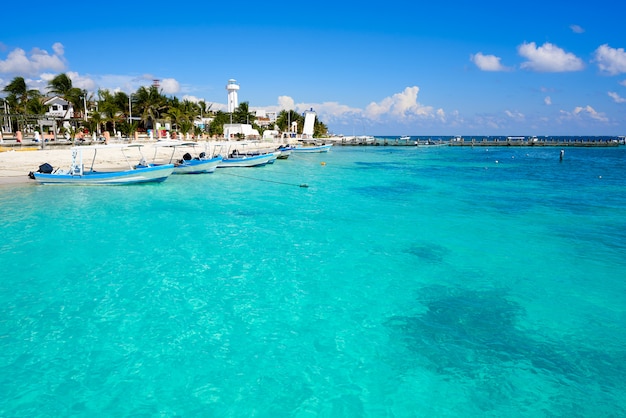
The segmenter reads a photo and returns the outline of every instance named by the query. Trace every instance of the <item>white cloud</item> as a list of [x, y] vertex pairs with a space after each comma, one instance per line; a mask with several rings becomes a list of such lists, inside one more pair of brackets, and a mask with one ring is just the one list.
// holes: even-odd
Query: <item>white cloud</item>
[[254, 109], [261, 109], [268, 111], [294, 110], [299, 113], [312, 109], [317, 113], [319, 119], [328, 125], [343, 126], [348, 127], [372, 125], [384, 125], [388, 123], [405, 124], [418, 120], [445, 123], [449, 125], [456, 125], [461, 120], [457, 111], [452, 113], [452, 121], [447, 121], [447, 116], [444, 110], [422, 105], [417, 102], [417, 96], [420, 89], [416, 86], [406, 88], [401, 93], [397, 93], [378, 102], [372, 102], [364, 109], [352, 107], [335, 102], [311, 103], [297, 103], [290, 96], [279, 96], [277, 106], [270, 106], [254, 107]]
[[97, 86], [95, 81], [89, 77], [79, 75], [77, 72], [65, 72], [72, 82], [72, 86], [81, 89], [92, 91], [96, 90]]
[[161, 89], [164, 94], [174, 94], [179, 92], [180, 90], [180, 85], [178, 81], [172, 78], [165, 78], [160, 81], [160, 85]]
[[571, 112], [563, 110], [560, 111], [562, 121], [563, 120], [578, 120], [591, 119], [600, 122], [608, 122], [609, 120], [603, 113], [597, 112], [591, 106], [587, 105], [588, 106], [578, 106]]
[[613, 99], [615, 103], [626, 103], [626, 99], [621, 97], [618, 93], [614, 92], [608, 92], [608, 96], [612, 98]]
[[529, 60], [521, 64], [521, 68], [541, 72], [557, 72], [578, 71], [583, 69], [584, 65], [582, 60], [571, 53], [566, 52], [557, 46], [547, 42], [538, 48], [535, 42], [521, 44], [518, 48], [518, 54]]
[[66, 66], [64, 55], [64, 49], [63, 45], [59, 43], [55, 43], [52, 47], [54, 52], [51, 56], [46, 50], [35, 48], [28, 54], [22, 48], [17, 48], [10, 52], [5, 60], [0, 60], [0, 73], [16, 74], [22, 76], [29, 76], [36, 75], [44, 71], [53, 71], [60, 72], [65, 70]]
[[597, 48], [595, 52], [595, 60], [598, 64], [599, 69], [611, 75], [616, 75], [622, 73], [626, 73], [626, 51], [622, 48], [615, 49], [608, 46], [608, 44], [604, 44]]
[[204, 99], [196, 97], [198, 96], [188, 95], [186, 94], [182, 96], [181, 101], [187, 101], [193, 103], [198, 103], [205, 100]]
[[510, 69], [504, 66], [500, 62], [501, 58], [494, 55], [485, 55], [481, 53], [483, 52], [479, 52], [470, 56], [470, 60], [480, 69], [483, 71], [506, 71]]
[[626, 80], [622, 80], [624, 81], [619, 82], [619, 84], [626, 87]]
[[511, 119], [515, 120], [516, 121], [521, 121], [525, 120], [525, 115], [518, 111], [514, 111], [514, 112], [507, 110], [505, 110], [505, 114]]
[[364, 111], [364, 116], [371, 119], [376, 120], [382, 117], [396, 119], [396, 120], [432, 118], [437, 117], [437, 113], [431, 106], [423, 106], [417, 102], [417, 97], [420, 87], [414, 86], [412, 87], [406, 87], [403, 92], [394, 94], [393, 96], [385, 98], [379, 102], [373, 102], [368, 105]]
[[295, 104], [294, 99], [288, 96], [279, 96], [278, 99], [278, 103], [280, 110], [291, 110], [295, 109]]
[[320, 119], [326, 123], [332, 123], [347, 119], [353, 120], [360, 117], [362, 113], [361, 109], [349, 107], [349, 106], [341, 104], [337, 102], [324, 102], [319, 104], [307, 103], [299, 103], [295, 105], [295, 111], [302, 113], [306, 110], [312, 109], [319, 115]]
[[550, 96], [546, 96], [544, 99], [544, 103], [547, 105], [551, 105], [552, 103], [551, 97]]
[[585, 32], [583, 28], [580, 26], [575, 24], [571, 24], [573, 25], [570, 25], [570, 30], [571, 28], [572, 32], [580, 34]]

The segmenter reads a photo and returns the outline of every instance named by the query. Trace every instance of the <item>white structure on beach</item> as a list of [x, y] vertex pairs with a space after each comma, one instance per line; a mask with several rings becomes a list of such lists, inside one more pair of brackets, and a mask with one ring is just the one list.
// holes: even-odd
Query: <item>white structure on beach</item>
[[316, 114], [312, 109], [304, 112], [305, 118], [302, 134], [302, 138], [313, 138], [314, 132], [314, 125]]
[[237, 83], [235, 79], [229, 79], [226, 88], [228, 92], [228, 112], [231, 113], [238, 107], [238, 91], [240, 87]]
[[224, 138], [227, 140], [231, 140], [235, 136], [242, 136], [247, 139], [259, 139], [260, 137], [258, 130], [252, 128], [252, 125], [248, 124], [224, 124], [223, 128], [224, 130]]

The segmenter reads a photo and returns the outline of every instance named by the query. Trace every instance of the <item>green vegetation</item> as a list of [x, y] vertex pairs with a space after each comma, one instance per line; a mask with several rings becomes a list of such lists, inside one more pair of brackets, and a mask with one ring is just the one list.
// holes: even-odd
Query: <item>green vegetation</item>
[[[144, 132], [169, 123], [173, 130], [185, 134], [219, 136], [224, 134], [223, 125], [231, 123], [240, 124], [250, 124], [262, 134], [265, 128], [257, 125], [255, 114], [249, 111], [249, 102], [241, 102], [232, 114], [221, 111], [213, 111], [210, 104], [202, 101], [194, 102], [166, 96], [156, 86], [142, 87], [129, 95], [123, 92], [111, 92], [107, 90], [98, 90], [96, 97], [85, 90], [74, 87], [70, 78], [65, 74], [60, 74], [49, 81], [47, 90], [48, 96], [44, 97], [38, 90], [28, 90], [24, 78], [16, 77], [3, 90], [7, 95], [5, 99], [11, 116], [12, 127], [13, 131], [22, 130], [28, 125], [33, 126], [35, 121], [42, 118], [47, 110], [43, 103], [52, 96], [57, 96], [72, 104], [74, 117], [70, 121], [72, 128], [69, 133], [73, 139], [76, 132], [82, 130], [100, 133], [105, 131], [120, 132], [125, 136], [132, 137], [136, 131]], [[278, 129], [284, 132], [288, 131], [291, 122], [297, 122], [298, 133], [302, 132], [304, 117], [292, 110], [288, 111], [282, 110], [278, 116], [276, 123]], [[316, 119], [314, 131], [316, 136], [327, 136], [327, 127]], [[205, 124], [201, 123], [209, 118], [211, 123]], [[60, 132], [64, 128], [58, 126]]]

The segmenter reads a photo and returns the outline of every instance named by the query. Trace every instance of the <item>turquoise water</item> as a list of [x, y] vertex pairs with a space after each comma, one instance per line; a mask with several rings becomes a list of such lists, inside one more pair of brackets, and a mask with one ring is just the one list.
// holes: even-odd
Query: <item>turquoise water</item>
[[263, 168], [221, 169], [209, 175], [175, 176], [160, 184], [120, 187], [9, 186], [0, 188], [0, 249], [0, 416], [221, 416], [225, 417], [626, 416], [626, 147], [603, 149], [567, 148], [562, 163], [556, 148], [492, 148], [335, 147], [329, 154], [297, 155]]

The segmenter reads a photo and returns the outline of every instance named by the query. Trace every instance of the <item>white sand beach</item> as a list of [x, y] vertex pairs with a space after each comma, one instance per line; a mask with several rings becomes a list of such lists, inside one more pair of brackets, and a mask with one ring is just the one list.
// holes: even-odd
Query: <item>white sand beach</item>
[[29, 172], [38, 170], [39, 165], [47, 162], [55, 167], [69, 167], [71, 160], [71, 151], [65, 147], [56, 147], [43, 150], [32, 147], [23, 147], [25, 148], [4, 149], [0, 154], [0, 185], [7, 184], [34, 182], [28, 176]]
[[[71, 154], [70, 145], [48, 147], [43, 150], [37, 145], [18, 147], [4, 147], [0, 146], [0, 185], [35, 182], [29, 178], [28, 174], [32, 171], [36, 171], [41, 164], [48, 163], [54, 167], [69, 168], [71, 161]], [[141, 155], [137, 151], [131, 150], [125, 152], [128, 162], [119, 148], [113, 146], [111, 150], [103, 149], [98, 150], [95, 166], [100, 170], [106, 170], [124, 168], [128, 168], [129, 162], [134, 164], [139, 162]], [[231, 151], [235, 149], [250, 151], [258, 149], [263, 150], [274, 150], [280, 143], [266, 142], [246, 146], [241, 143], [233, 142]], [[150, 143], [146, 142], [143, 153], [147, 159], [151, 159], [155, 153]], [[158, 158], [165, 160], [169, 158], [171, 150], [159, 151]], [[83, 162], [86, 166], [91, 163], [92, 153], [85, 153]], [[205, 142], [198, 142], [197, 153], [204, 150]], [[208, 142], [209, 149], [214, 149], [216, 143]], [[219, 152], [223, 153], [227, 151], [226, 147]], [[181, 154], [185, 151], [180, 150]]]

